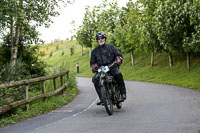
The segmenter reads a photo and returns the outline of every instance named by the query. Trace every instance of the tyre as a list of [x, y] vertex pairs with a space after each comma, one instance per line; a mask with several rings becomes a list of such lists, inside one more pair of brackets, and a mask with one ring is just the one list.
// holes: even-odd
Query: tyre
[[109, 91], [106, 91], [108, 90], [104, 88], [106, 87], [102, 86], [101, 89], [101, 93], [102, 99], [104, 103], [104, 108], [105, 106], [106, 112], [109, 114], [107, 115], [112, 115], [113, 113], [113, 104], [111, 98], [111, 93], [110, 95]]

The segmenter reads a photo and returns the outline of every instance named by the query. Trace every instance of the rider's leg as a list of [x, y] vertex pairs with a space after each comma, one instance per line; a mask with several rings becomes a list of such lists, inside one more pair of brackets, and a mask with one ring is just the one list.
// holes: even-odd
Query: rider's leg
[[101, 96], [101, 92], [99, 84], [99, 76], [97, 74], [93, 76], [92, 81], [93, 83], [98, 96], [99, 96], [100, 102], [97, 103], [97, 105], [100, 105], [102, 103]]
[[111, 71], [110, 70], [112, 76], [113, 76], [117, 83], [120, 89], [120, 92], [123, 100], [127, 99], [126, 98], [126, 89], [124, 81], [123, 76], [117, 67], [116, 68], [112, 68]]

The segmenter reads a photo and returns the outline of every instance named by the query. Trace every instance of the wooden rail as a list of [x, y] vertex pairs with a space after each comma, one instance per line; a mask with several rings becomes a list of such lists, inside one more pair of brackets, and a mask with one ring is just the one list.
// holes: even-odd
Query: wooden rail
[[[66, 79], [68, 79], [68, 76], [69, 70], [66, 70], [66, 71], [58, 73], [53, 75], [40, 77], [32, 79], [27, 80], [23, 80], [11, 83], [2, 84], [0, 85], [0, 89], [6, 89], [19, 86], [24, 86], [25, 84], [25, 99], [18, 101], [16, 101], [8, 105], [3, 105], [5, 106], [0, 107], [0, 114], [2, 114], [8, 111], [13, 109], [14, 108], [19, 107], [21, 105], [26, 104], [26, 109], [28, 112], [29, 107], [28, 103], [32, 102], [39, 99], [44, 98], [50, 97], [55, 95], [62, 91], [64, 94], [64, 89], [67, 87], [69, 82], [66, 80], [64, 84], [63, 81], [63, 76], [66, 75]], [[42, 88], [42, 94], [29, 98], [29, 84], [31, 83], [35, 83], [37, 82], [41, 82], [43, 83]], [[45, 81], [50, 79], [54, 79], [53, 80], [54, 91], [47, 93], [46, 92]], [[61, 87], [57, 89], [56, 88], [56, 78], [57, 78], [60, 77]]]

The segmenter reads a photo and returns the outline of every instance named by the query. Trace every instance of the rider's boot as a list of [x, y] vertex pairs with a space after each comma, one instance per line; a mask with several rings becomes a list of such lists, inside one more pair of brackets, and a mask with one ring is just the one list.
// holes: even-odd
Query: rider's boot
[[123, 103], [126, 99], [127, 98], [126, 93], [126, 88], [125, 87], [121, 87], [120, 90], [121, 96], [121, 100]]
[[103, 101], [101, 99], [98, 103], [97, 101], [97, 105], [102, 105], [103, 103]]
[[122, 102], [126, 100], [126, 95], [124, 94], [121, 95], [121, 100]]

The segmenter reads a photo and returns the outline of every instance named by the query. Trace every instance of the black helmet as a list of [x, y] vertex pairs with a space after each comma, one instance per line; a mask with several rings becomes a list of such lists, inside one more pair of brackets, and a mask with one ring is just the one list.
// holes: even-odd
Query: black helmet
[[96, 35], [96, 39], [97, 41], [99, 37], [103, 37], [103, 38], [107, 39], [106, 34], [103, 32], [98, 32]]

